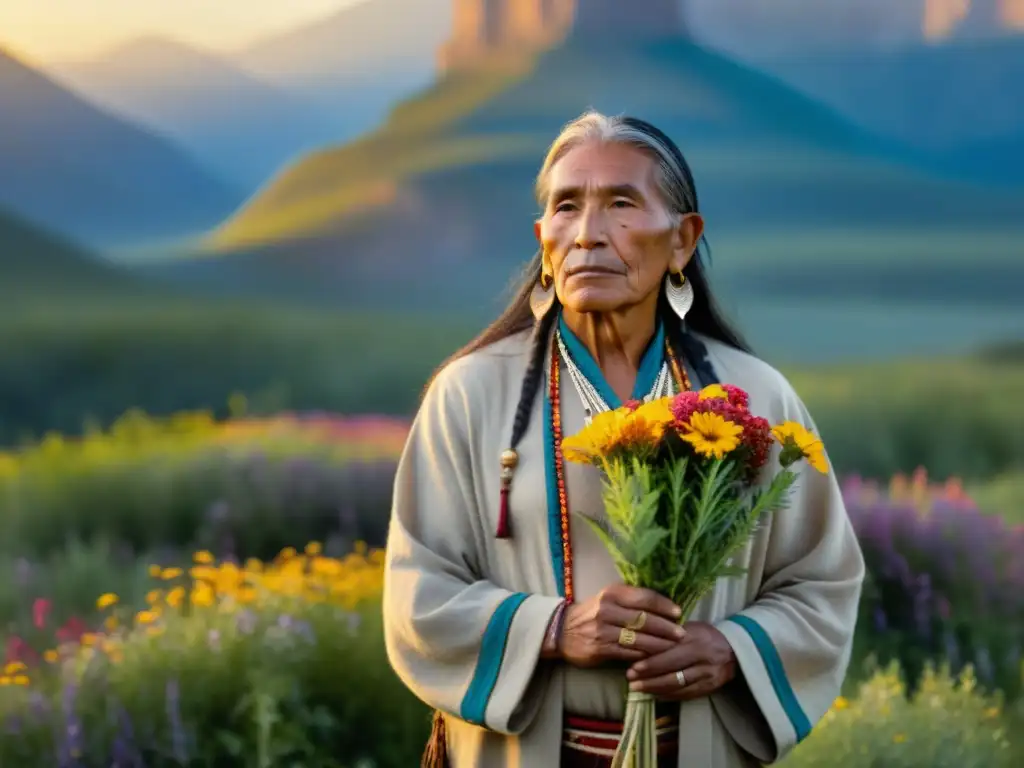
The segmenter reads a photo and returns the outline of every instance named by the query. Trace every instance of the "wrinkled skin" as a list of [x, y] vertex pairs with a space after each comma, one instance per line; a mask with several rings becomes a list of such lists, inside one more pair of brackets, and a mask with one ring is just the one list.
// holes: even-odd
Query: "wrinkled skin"
[[663, 198], [657, 185], [656, 164], [645, 152], [625, 145], [592, 141], [579, 145], [564, 155], [550, 171], [548, 197], [542, 218], [535, 223], [535, 233], [541, 245], [544, 273], [553, 279], [554, 289], [563, 309], [564, 321], [590, 350], [611, 386], [622, 399], [628, 399], [644, 349], [654, 333], [658, 298], [665, 275], [681, 271], [693, 256], [703, 232], [703, 220], [698, 213], [676, 214]]

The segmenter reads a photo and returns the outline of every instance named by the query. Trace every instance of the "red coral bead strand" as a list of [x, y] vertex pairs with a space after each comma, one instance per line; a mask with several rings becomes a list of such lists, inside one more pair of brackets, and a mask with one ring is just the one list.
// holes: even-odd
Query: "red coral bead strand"
[[554, 442], [555, 471], [559, 504], [563, 566], [563, 581], [565, 598], [568, 603], [573, 603], [573, 570], [568, 499], [564, 471], [564, 461], [562, 449], [562, 425], [560, 401], [560, 358], [557, 344], [552, 344], [552, 348], [549, 395], [552, 407], [552, 435]]

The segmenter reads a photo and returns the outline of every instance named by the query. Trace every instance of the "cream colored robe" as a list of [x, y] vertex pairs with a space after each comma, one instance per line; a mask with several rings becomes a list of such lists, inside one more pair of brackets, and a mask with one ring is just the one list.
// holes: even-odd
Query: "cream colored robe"
[[[433, 382], [415, 419], [398, 469], [387, 551], [383, 609], [387, 653], [395, 671], [417, 697], [445, 714], [449, 755], [453, 768], [538, 768], [557, 765], [561, 746], [563, 711], [603, 718], [621, 718], [625, 688], [623, 669], [583, 670], [538, 659], [543, 637], [559, 601], [560, 572], [553, 564], [561, 545], [551, 538], [545, 464], [547, 374], [538, 393], [510, 494], [512, 539], [496, 539], [501, 452], [507, 448], [528, 356], [528, 336], [522, 333], [450, 364]], [[838, 694], [847, 667], [864, 569], [862, 557], [833, 473], [825, 477], [803, 464], [789, 507], [760, 529], [741, 557], [747, 576], [721, 580], [691, 618], [713, 622], [733, 646], [742, 679], [712, 695], [680, 705], [680, 768], [733, 768], [777, 761], [809, 732]], [[750, 410], [772, 421], [793, 420], [814, 427], [804, 406], [782, 375], [759, 359], [702, 337], [719, 382], [738, 385], [750, 394]], [[576, 601], [582, 601], [619, 579], [609, 556], [588, 525], [575, 521], [572, 532]], [[566, 463], [566, 479], [570, 510], [601, 511], [600, 479], [595, 469]], [[583, 407], [567, 376], [561, 376], [563, 434], [571, 435], [583, 426]]]

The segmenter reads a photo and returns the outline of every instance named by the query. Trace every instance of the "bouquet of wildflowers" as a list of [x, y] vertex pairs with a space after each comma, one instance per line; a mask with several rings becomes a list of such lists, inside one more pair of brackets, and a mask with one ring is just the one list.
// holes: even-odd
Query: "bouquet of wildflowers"
[[[566, 461], [596, 465], [604, 471], [604, 518], [584, 517], [605, 543], [625, 584], [657, 591], [681, 607], [683, 623], [720, 578], [745, 573], [729, 561], [743, 547], [765, 515], [785, 508], [789, 491], [798, 476], [790, 467], [804, 459], [819, 471], [828, 471], [821, 441], [801, 425], [790, 421], [775, 426], [748, 411], [748, 393], [731, 385], [712, 385], [698, 392], [691, 391], [641, 404], [633, 400], [617, 410], [600, 413], [579, 433], [562, 441], [563, 454]], [[630, 693], [627, 700], [623, 733], [612, 768], [654, 768], [658, 765], [653, 695]], [[780, 469], [765, 482], [758, 482], [774, 441], [781, 443]]]

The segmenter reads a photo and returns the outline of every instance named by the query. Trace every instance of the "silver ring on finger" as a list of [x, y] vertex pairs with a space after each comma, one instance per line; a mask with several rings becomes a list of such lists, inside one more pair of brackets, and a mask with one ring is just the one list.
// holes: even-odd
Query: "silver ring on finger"
[[684, 672], [680, 670], [675, 672], [675, 676], [680, 688], [684, 688], [687, 684], [686, 678]]

